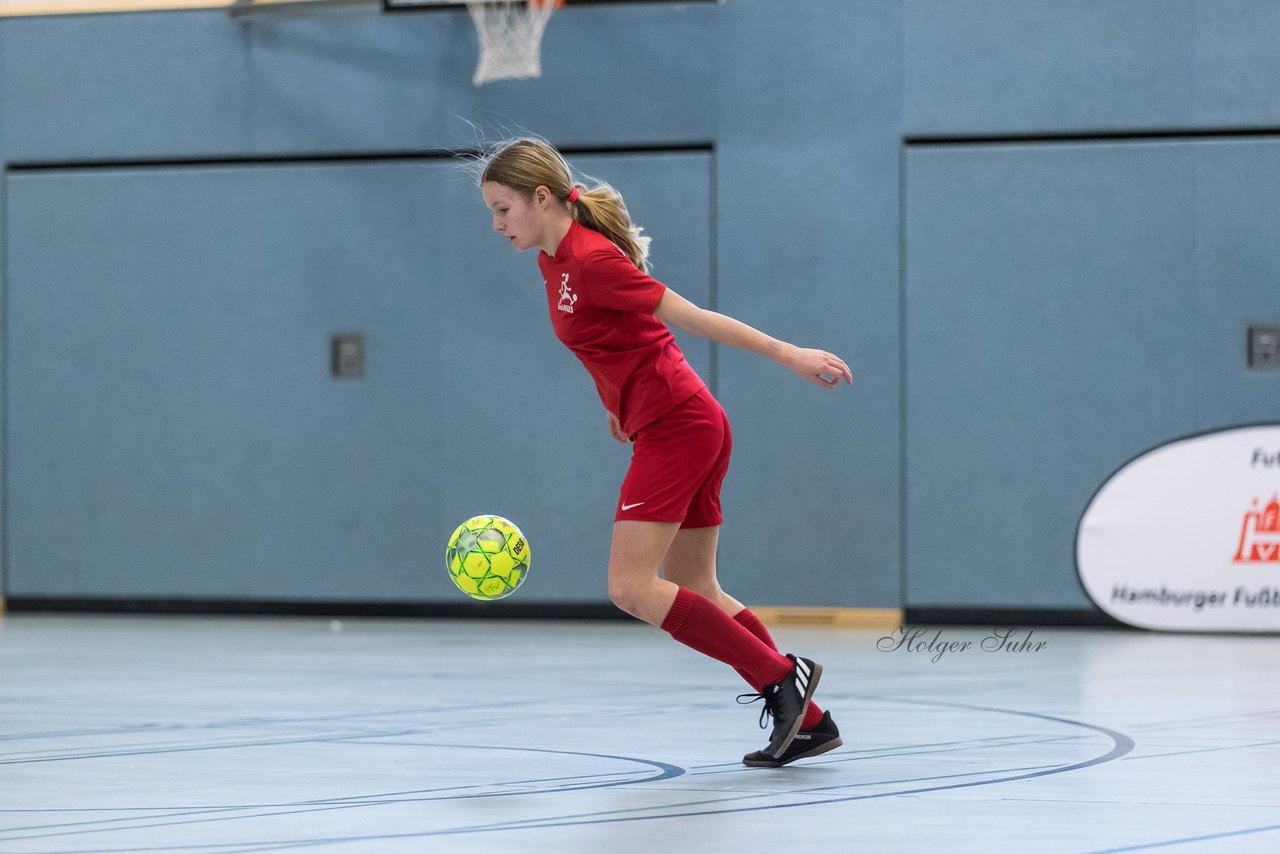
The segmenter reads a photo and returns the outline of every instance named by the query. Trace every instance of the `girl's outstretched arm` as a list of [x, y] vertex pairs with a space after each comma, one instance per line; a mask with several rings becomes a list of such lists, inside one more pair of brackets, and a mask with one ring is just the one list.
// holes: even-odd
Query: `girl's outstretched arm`
[[772, 337], [729, 316], [698, 307], [668, 288], [654, 311], [654, 315], [668, 325], [713, 341], [753, 352], [770, 358], [807, 380], [823, 387], [834, 388], [842, 382], [852, 383], [852, 372], [844, 361], [827, 351], [799, 347]]

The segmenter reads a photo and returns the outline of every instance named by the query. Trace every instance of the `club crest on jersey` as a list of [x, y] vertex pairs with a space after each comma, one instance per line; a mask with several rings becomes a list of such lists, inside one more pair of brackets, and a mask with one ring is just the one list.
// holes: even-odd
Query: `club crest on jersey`
[[573, 293], [568, 284], [570, 273], [563, 273], [559, 293], [559, 301], [557, 305], [557, 309], [570, 314], [574, 313], [574, 305], [578, 299], [578, 295]]

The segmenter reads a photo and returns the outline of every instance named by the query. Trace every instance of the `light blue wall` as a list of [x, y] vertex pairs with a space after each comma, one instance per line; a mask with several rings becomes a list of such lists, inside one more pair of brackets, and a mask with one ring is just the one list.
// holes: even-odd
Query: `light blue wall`
[[[1265, 2], [1184, 2], [1074, 3], [992, 0], [955, 3], [921, 0], [904, 4], [903, 134], [921, 142], [904, 148], [904, 399], [906, 511], [905, 600], [912, 608], [1089, 608], [1074, 574], [1074, 528], [1095, 490], [1117, 468], [1149, 448], [1189, 433], [1235, 424], [1280, 420], [1280, 377], [1246, 372], [1242, 344], [1248, 323], [1280, 319], [1276, 198], [1280, 197], [1277, 4]], [[1222, 137], [1233, 131], [1252, 131], [1256, 136]]]
[[855, 372], [855, 386], [832, 394], [796, 380], [775, 365], [743, 352], [720, 353], [720, 394], [735, 425], [735, 464], [726, 483], [725, 498], [741, 525], [725, 531], [720, 557], [725, 566], [749, 568], [762, 577], [750, 600], [790, 605], [854, 605], [895, 608], [899, 602], [897, 276], [897, 82], [897, 11], [894, 3], [826, 3], [794, 16], [795, 4], [729, 2], [719, 9], [724, 21], [718, 34], [717, 226], [720, 308], [801, 345], [828, 348], [844, 356]]
[[1001, 134], [1275, 126], [1280, 123], [1280, 60], [1276, 59], [1280, 6], [1270, 0], [1126, 0], [1117, 3], [1086, 0], [903, 0], [903, 129], [907, 135]]
[[[536, 276], [489, 231], [471, 177], [447, 159], [379, 163], [21, 173], [8, 179], [10, 302], [10, 337], [10, 585], [15, 592], [65, 596], [216, 597], [374, 601], [449, 597], [442, 561], [441, 528], [481, 512], [501, 512], [518, 520], [536, 547], [540, 576], [521, 599], [561, 601], [604, 598], [604, 580], [591, 557], [607, 550], [610, 513], [626, 460], [607, 437], [588, 377], [546, 331], [546, 300]], [[709, 301], [709, 154], [683, 153], [582, 157], [582, 168], [611, 175], [637, 213], [668, 210], [652, 227], [660, 265], [688, 272], [686, 292], [697, 302]], [[328, 377], [328, 335], [345, 330], [364, 331], [369, 357], [364, 380], [339, 382]], [[695, 339], [685, 347], [694, 366], [709, 374], [709, 344]]]
[[[1127, 458], [1180, 434], [1243, 420], [1280, 419], [1280, 383], [1242, 370], [1244, 323], [1280, 317], [1279, 160], [1274, 138], [1196, 139], [1197, 132], [1280, 126], [1280, 5], [1264, 0], [727, 0], [723, 3], [593, 5], [558, 12], [544, 38], [542, 79], [471, 87], [475, 42], [466, 13], [230, 18], [220, 11], [0, 20], [0, 155], [8, 164], [77, 162], [78, 168], [7, 172], [5, 180], [7, 595], [455, 601], [438, 567], [442, 539], [463, 514], [504, 511], [529, 529], [541, 578], [520, 594], [529, 601], [601, 601], [609, 511], [627, 456], [607, 438], [588, 378], [549, 333], [534, 261], [497, 243], [473, 186], [444, 158], [367, 159], [471, 146], [477, 134], [529, 129], [582, 154], [578, 165], [618, 184], [654, 239], [658, 275], [679, 291], [789, 339], [837, 350], [855, 367], [856, 387], [827, 395], [757, 357], [686, 342], [735, 422], [735, 459], [727, 485], [721, 574], [738, 597], [757, 604], [1086, 609], [1069, 553], [1075, 523], [1094, 487]], [[350, 328], [369, 337], [369, 376], [351, 384], [327, 378], [327, 335]], [[1185, 137], [925, 145], [908, 140], [1166, 131]], [[172, 164], [107, 170], [93, 164], [151, 160]], [[260, 164], [208, 165], [220, 158], [261, 158]]]
[[[1076, 521], [1098, 485], [1154, 435], [1182, 436], [1195, 428], [1195, 375], [1204, 350], [1186, 339], [1197, 325], [1192, 154], [1184, 145], [1072, 145], [913, 150], [907, 162], [907, 477], [911, 528], [908, 600], [917, 606], [950, 603], [1047, 606], [1086, 603], [1070, 571]], [[984, 583], [976, 586], [962, 567], [980, 567]]]

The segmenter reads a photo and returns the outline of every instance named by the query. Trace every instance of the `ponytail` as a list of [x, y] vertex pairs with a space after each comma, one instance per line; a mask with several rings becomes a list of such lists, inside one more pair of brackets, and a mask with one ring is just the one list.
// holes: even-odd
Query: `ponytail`
[[649, 273], [648, 254], [651, 238], [642, 234], [643, 229], [633, 223], [620, 193], [606, 183], [602, 183], [593, 188], [574, 184], [580, 191], [580, 196], [571, 206], [571, 212], [582, 225], [603, 234], [619, 247], [638, 269], [645, 273]]
[[633, 223], [621, 195], [608, 184], [601, 183], [593, 187], [573, 182], [571, 167], [556, 149], [541, 139], [523, 138], [500, 144], [481, 159], [482, 168], [480, 182], [494, 182], [510, 188], [531, 199], [537, 186], [543, 186], [568, 206], [571, 214], [580, 224], [604, 235], [620, 249], [638, 269], [645, 273], [649, 272], [648, 251], [651, 238], [642, 234], [643, 229]]

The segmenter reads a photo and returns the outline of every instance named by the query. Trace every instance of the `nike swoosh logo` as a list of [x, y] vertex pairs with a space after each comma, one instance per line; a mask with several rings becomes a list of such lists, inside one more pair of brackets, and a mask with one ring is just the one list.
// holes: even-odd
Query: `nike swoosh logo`
[[647, 502], [638, 502], [630, 504], [623, 503], [621, 506], [621, 511], [626, 511], [642, 505]]

